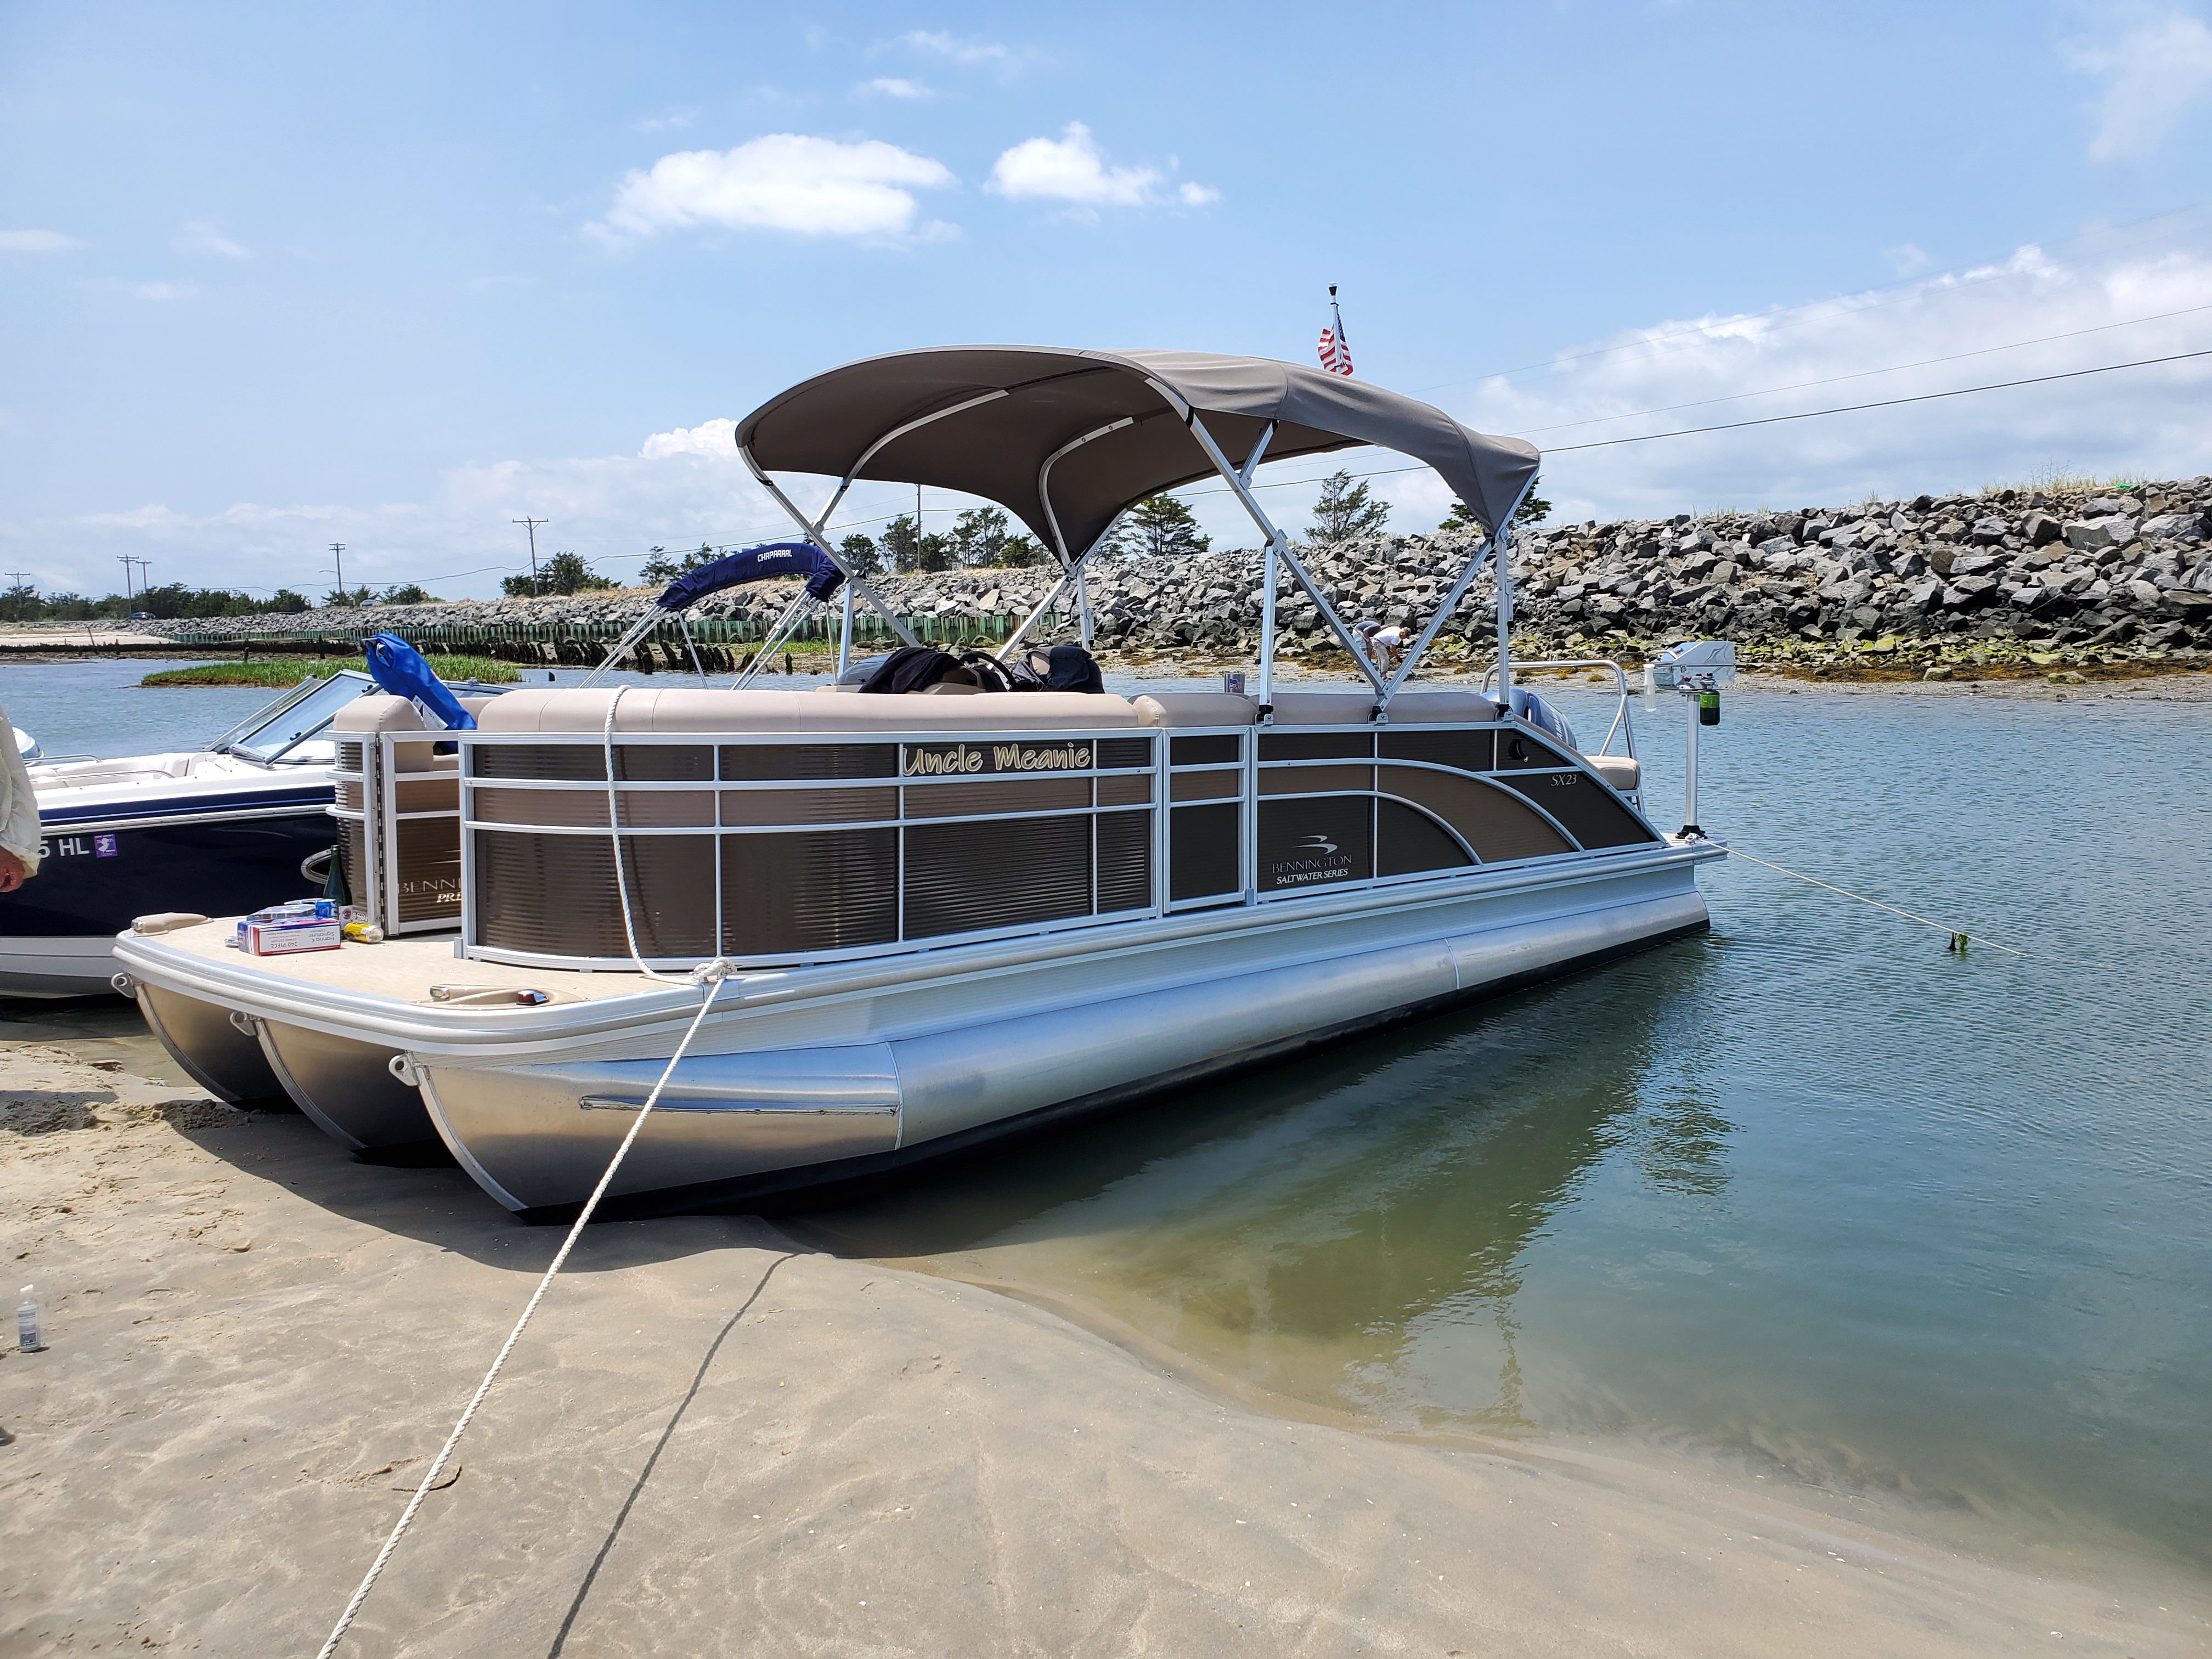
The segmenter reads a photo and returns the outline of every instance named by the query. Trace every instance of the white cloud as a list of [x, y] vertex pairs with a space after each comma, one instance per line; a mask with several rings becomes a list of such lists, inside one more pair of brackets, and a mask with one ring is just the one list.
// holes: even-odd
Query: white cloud
[[166, 282], [131, 282], [106, 278], [99, 285], [112, 291], [151, 302], [167, 302], [197, 298], [198, 291], [194, 285]]
[[686, 129], [693, 125], [700, 112], [695, 106], [672, 110], [659, 116], [641, 118], [633, 124], [632, 131], [646, 133]]
[[933, 95], [931, 89], [923, 83], [908, 78], [886, 76], [872, 79], [854, 88], [861, 95], [876, 95], [908, 100], [926, 99]]
[[763, 136], [727, 151], [687, 151], [663, 156], [648, 170], [629, 173], [606, 218], [586, 229], [609, 244], [680, 228], [707, 226], [735, 230], [771, 230], [805, 235], [886, 238], [901, 237], [913, 229], [919, 206], [913, 191], [952, 187], [957, 181], [941, 163], [878, 140], [852, 142], [787, 133]]
[[1083, 122], [1071, 122], [1060, 139], [1030, 138], [1006, 149], [997, 160], [986, 188], [1012, 199], [1064, 201], [1085, 208], [1143, 205], [1154, 200], [1162, 176], [1153, 168], [1111, 166]]
[[900, 43], [915, 52], [937, 56], [960, 65], [1012, 68], [1033, 55], [999, 43], [974, 39], [962, 40], [945, 31], [910, 31], [900, 37]]
[[2202, 348], [2212, 312], [2164, 316], [2212, 304], [2212, 249], [2171, 247], [2057, 258], [2031, 246], [2001, 264], [1789, 310], [1665, 321], [1569, 349], [1547, 368], [1492, 378], [1469, 394], [1409, 387], [1480, 430], [1521, 434], [1547, 450], [1544, 490], [1565, 519], [1661, 514], [1715, 507], [1825, 504], [2018, 480], [2054, 463], [2075, 470], [2190, 477], [2212, 470], [2212, 435], [2200, 416], [2212, 384], [2212, 358], [1702, 435], [1571, 451], [1568, 446], [1870, 403], [2166, 356]]
[[1186, 207], [1200, 207], [1218, 203], [1221, 198], [1221, 193], [1218, 189], [1192, 182], [1186, 182], [1178, 186], [1176, 193], [1178, 200]]
[[63, 252], [82, 246], [79, 240], [58, 232], [46, 229], [28, 228], [18, 230], [0, 231], [0, 252], [30, 253], [51, 253]]
[[1911, 276], [1926, 268], [1932, 262], [1929, 255], [1913, 243], [1906, 243], [1886, 251], [1885, 257], [1899, 276]]
[[172, 244], [175, 250], [185, 253], [245, 261], [255, 257], [251, 250], [223, 235], [211, 225], [204, 222], [188, 223]]
[[2100, 161], [2136, 160], [2153, 155], [2191, 103], [2212, 88], [2212, 29], [2194, 16], [2177, 12], [2136, 25], [2110, 46], [2077, 43], [2067, 51], [2072, 67], [2106, 80], [2099, 130], [2089, 147], [2090, 158]]
[[648, 435], [639, 451], [641, 459], [658, 459], [680, 455], [702, 455], [736, 461], [735, 421], [720, 416], [691, 428], [679, 428]]

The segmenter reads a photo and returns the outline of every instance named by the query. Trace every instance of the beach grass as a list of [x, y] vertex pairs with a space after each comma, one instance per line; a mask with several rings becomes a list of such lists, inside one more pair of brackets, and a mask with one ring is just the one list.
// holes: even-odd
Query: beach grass
[[[279, 690], [291, 687], [307, 676], [325, 679], [342, 669], [359, 670], [364, 665], [360, 656], [339, 658], [278, 657], [210, 664], [148, 674], [141, 685], [156, 687], [252, 686]], [[433, 654], [425, 659], [440, 679], [450, 682], [471, 679], [493, 684], [516, 682], [520, 676], [513, 665], [486, 657]]]

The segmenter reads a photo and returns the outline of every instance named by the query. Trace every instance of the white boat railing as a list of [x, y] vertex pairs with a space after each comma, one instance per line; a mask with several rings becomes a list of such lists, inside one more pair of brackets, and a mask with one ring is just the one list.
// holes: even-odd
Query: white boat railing
[[[1632, 726], [1631, 690], [1626, 670], [1616, 660], [1601, 659], [1516, 660], [1512, 666], [1516, 676], [1536, 671], [1589, 670], [1599, 669], [1610, 671], [1616, 682], [1619, 697], [1613, 720], [1598, 750], [1586, 753], [1601, 756], [1608, 754], [1616, 734], [1626, 738], [1625, 757], [1638, 759]], [[1495, 665], [1486, 672], [1480, 688], [1486, 696], [1498, 675]]]
[[337, 733], [331, 816], [339, 823], [342, 851], [359, 919], [373, 922], [388, 935], [452, 931], [459, 925], [463, 910], [458, 761], [451, 768], [437, 765], [436, 746], [453, 740], [446, 732]]

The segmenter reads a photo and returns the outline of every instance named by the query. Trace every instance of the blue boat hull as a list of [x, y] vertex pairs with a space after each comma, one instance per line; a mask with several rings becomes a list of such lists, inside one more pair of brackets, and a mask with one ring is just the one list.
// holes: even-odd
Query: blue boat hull
[[13, 894], [0, 896], [0, 994], [88, 994], [107, 989], [108, 974], [91, 941], [109, 939], [140, 915], [167, 911], [195, 911], [211, 916], [233, 915], [320, 891], [299, 871], [301, 860], [330, 848], [337, 840], [336, 826], [324, 810], [331, 797], [327, 786], [309, 798], [240, 811], [233, 805], [195, 817], [171, 807], [156, 824], [134, 826], [111, 815], [76, 824], [58, 813], [46, 817], [40, 872]]

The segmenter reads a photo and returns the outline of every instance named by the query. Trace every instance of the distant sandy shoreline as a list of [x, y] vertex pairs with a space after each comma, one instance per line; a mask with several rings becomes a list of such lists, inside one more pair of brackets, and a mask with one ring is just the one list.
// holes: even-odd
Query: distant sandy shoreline
[[[754, 1219], [698, 1218], [594, 1228], [459, 1454], [461, 1478], [434, 1498], [367, 1607], [349, 1654], [1078, 1653], [1989, 1654], [2066, 1640], [2066, 1652], [2142, 1655], [2204, 1651], [2212, 1592], [2151, 1571], [2126, 1584], [1981, 1563], [1715, 1482], [1562, 1449], [1419, 1443], [1239, 1406], [1038, 1306], [951, 1280], [813, 1252]], [[0, 1527], [10, 1569], [0, 1588], [0, 1652], [31, 1655], [167, 1645], [240, 1658], [313, 1652], [519, 1307], [558, 1237], [513, 1224], [456, 1170], [356, 1164], [295, 1115], [232, 1113], [181, 1085], [143, 1040], [77, 1040], [0, 1048], [0, 1224], [10, 1263], [46, 1302], [51, 1352], [0, 1354]]]

